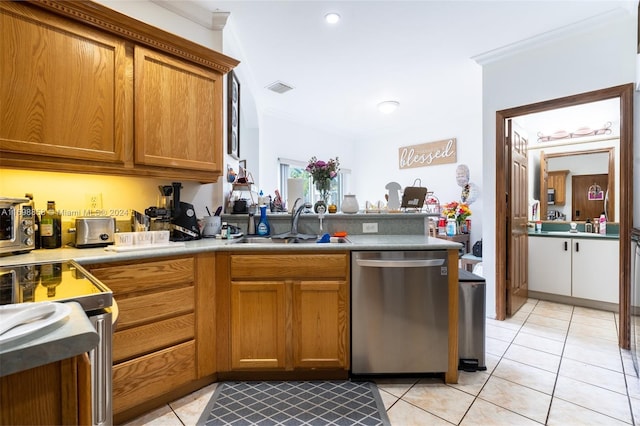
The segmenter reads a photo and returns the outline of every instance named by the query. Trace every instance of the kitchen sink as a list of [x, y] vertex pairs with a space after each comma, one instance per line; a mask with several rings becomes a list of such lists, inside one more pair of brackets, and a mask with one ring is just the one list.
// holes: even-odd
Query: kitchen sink
[[250, 236], [246, 236], [240, 239], [235, 243], [258, 244], [265, 244], [269, 243], [278, 244], [305, 243], [317, 243], [317, 236], [313, 236], [313, 238], [300, 238], [292, 236], [284, 237], [275, 237], [277, 236], [270, 237]]
[[[301, 234], [298, 236], [288, 235], [284, 236], [283, 234], [280, 235], [275, 235], [270, 237], [252, 236], [246, 236], [234, 241], [234, 244], [266, 244], [270, 243], [277, 244], [316, 244], [318, 240], [318, 236], [309, 234]], [[334, 239], [334, 243], [350, 243], [349, 239], [342, 237]]]

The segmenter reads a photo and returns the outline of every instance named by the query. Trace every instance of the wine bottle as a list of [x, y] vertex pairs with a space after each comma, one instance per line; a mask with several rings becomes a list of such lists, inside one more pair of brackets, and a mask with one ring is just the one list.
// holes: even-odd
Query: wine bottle
[[61, 248], [61, 220], [55, 209], [55, 201], [47, 201], [47, 210], [42, 216], [40, 222], [40, 229], [41, 247], [47, 249]]

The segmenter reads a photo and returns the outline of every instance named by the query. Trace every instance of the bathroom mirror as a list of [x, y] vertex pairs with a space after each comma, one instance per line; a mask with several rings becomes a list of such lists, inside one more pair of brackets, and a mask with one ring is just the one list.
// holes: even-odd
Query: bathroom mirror
[[[615, 98], [521, 116], [517, 118], [517, 124], [528, 134], [528, 166], [529, 180], [528, 197], [530, 204], [539, 201], [538, 211], [540, 221], [572, 221], [583, 222], [589, 217], [597, 217], [605, 210], [608, 222], [619, 222], [620, 214], [619, 202], [620, 184], [620, 100]], [[590, 196], [589, 189], [595, 190]]]
[[540, 151], [539, 183], [540, 217], [544, 220], [558, 220], [582, 222], [598, 217], [604, 211], [608, 221], [617, 222], [619, 217], [616, 201], [616, 195], [619, 191], [619, 182], [616, 176], [616, 151], [615, 146], [605, 147], [580, 151], [558, 152]]

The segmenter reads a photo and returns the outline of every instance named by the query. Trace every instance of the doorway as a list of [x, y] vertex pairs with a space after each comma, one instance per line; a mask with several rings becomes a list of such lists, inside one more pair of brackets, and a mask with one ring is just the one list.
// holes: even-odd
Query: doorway
[[514, 238], [513, 235], [522, 235], [520, 206], [514, 200], [521, 200], [523, 196], [513, 189], [519, 188], [518, 173], [514, 173], [515, 165], [512, 160], [513, 150], [519, 151], [518, 142], [512, 138], [511, 120], [519, 116], [610, 99], [618, 98], [620, 105], [620, 191], [617, 199], [621, 200], [619, 221], [620, 229], [619, 252], [620, 271], [619, 286], [620, 291], [619, 310], [620, 319], [619, 346], [623, 348], [629, 348], [630, 328], [630, 232], [632, 223], [633, 187], [633, 83], [508, 109], [496, 112], [496, 261], [496, 318], [501, 321], [514, 314], [520, 306], [516, 305], [526, 296], [526, 281], [523, 286], [515, 271], [527, 270], [526, 265], [521, 264], [527, 256], [522, 254], [522, 238]]

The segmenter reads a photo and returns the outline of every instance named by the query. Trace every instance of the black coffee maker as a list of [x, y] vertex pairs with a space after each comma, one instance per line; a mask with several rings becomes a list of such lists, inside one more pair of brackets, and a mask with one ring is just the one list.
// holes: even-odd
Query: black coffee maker
[[171, 186], [158, 186], [163, 198], [173, 196], [173, 202], [168, 205], [160, 206], [153, 206], [145, 209], [145, 214], [152, 218], [163, 219], [169, 219], [171, 232], [170, 237], [170, 241], [186, 241], [200, 239], [201, 235], [193, 205], [180, 201], [180, 191], [182, 187], [181, 182], [173, 182]]

